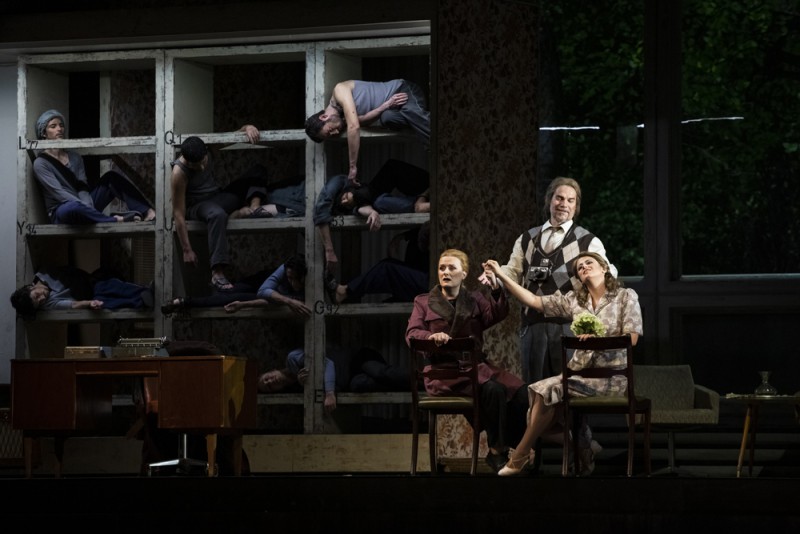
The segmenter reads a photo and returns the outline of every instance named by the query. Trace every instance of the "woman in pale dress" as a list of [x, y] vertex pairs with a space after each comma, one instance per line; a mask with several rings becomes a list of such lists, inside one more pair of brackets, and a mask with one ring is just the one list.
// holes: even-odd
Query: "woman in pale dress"
[[[636, 344], [642, 332], [642, 318], [637, 293], [631, 289], [623, 288], [610, 272], [607, 262], [598, 254], [591, 252], [582, 252], [575, 260], [575, 270], [582, 284], [581, 288], [563, 295], [553, 295], [539, 296], [532, 293], [507, 276], [494, 259], [482, 264], [486, 272], [494, 274], [523, 305], [532, 307], [549, 317], [573, 317], [588, 311], [604, 324], [607, 336], [631, 335], [632, 343]], [[560, 404], [563, 398], [561, 374], [538, 381], [528, 386], [530, 405], [526, 432], [505, 466], [499, 472], [500, 476], [518, 475], [532, 462], [533, 446], [537, 439], [552, 430], [559, 420]], [[587, 379], [580, 377], [571, 378], [569, 385], [571, 394], [581, 396], [609, 395], [620, 396], [625, 394], [627, 384], [624, 376], [620, 375], [609, 379]], [[625, 367], [625, 351], [576, 351], [568, 363], [571, 369], [590, 367]], [[585, 339], [593, 334], [581, 334], [578, 338]]]

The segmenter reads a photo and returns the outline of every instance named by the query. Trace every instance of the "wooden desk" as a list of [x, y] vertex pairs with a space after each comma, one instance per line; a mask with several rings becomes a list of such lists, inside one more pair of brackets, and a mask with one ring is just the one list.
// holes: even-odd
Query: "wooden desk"
[[244, 429], [256, 427], [256, 363], [243, 358], [221, 355], [206, 356], [148, 357], [96, 359], [12, 359], [11, 366], [12, 428], [23, 431], [26, 476], [30, 477], [32, 470], [32, 438], [51, 435], [56, 438], [56, 476], [60, 477], [63, 458], [63, 441], [70, 435], [98, 432], [104, 428], [110, 428], [114, 379], [129, 377], [151, 377], [157, 380], [158, 403], [157, 422], [159, 428], [206, 434], [209, 477], [216, 474], [216, 434], [234, 435], [234, 472], [241, 474], [241, 437]]
[[759, 407], [763, 404], [785, 404], [800, 407], [800, 396], [794, 395], [766, 395], [744, 394], [731, 394], [725, 396], [726, 399], [746, 403], [747, 407], [745, 417], [736, 473], [737, 478], [740, 478], [742, 469], [745, 451], [749, 440], [749, 468], [748, 475], [752, 476]]

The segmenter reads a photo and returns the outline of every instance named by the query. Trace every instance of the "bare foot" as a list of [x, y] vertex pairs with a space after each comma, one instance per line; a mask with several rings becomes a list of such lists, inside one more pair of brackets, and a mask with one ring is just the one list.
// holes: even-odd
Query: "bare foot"
[[223, 291], [221, 292], [230, 291], [233, 289], [233, 283], [232, 285], [223, 272], [214, 272], [210, 283], [211, 287], [218, 291]]
[[118, 222], [139, 222], [141, 221], [141, 217], [137, 215], [132, 217], [127, 220], [126, 219], [125, 217], [118, 215], [113, 215], [114, 219]]
[[229, 215], [229, 219], [247, 218], [252, 214], [252, 210], [249, 206], [245, 206], [233, 212]]
[[155, 220], [156, 216], [155, 212], [152, 208], [147, 211], [145, 216], [144, 221], [147, 222]]

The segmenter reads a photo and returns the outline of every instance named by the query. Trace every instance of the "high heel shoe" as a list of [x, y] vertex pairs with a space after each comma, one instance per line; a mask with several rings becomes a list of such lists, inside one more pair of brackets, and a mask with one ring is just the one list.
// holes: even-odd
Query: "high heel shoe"
[[499, 476], [513, 476], [520, 475], [525, 470], [527, 466], [533, 464], [533, 450], [531, 453], [522, 458], [515, 459], [513, 454], [509, 455], [509, 460], [503, 468], [498, 473]]

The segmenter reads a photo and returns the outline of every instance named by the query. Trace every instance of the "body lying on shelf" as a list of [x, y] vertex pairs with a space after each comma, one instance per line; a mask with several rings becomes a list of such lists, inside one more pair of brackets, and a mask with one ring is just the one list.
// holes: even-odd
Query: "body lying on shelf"
[[153, 309], [147, 309], [89, 310], [82, 309], [77, 309], [73, 310], [55, 310], [39, 311], [36, 315], [36, 322], [87, 322], [85, 323], [126, 320], [147, 320], [152, 321], [153, 317]]
[[[411, 400], [410, 392], [373, 392], [365, 393], [337, 392], [337, 404], [342, 405], [385, 404], [410, 404]], [[260, 393], [258, 396], [258, 405], [304, 405], [304, 400], [303, 393]]]

